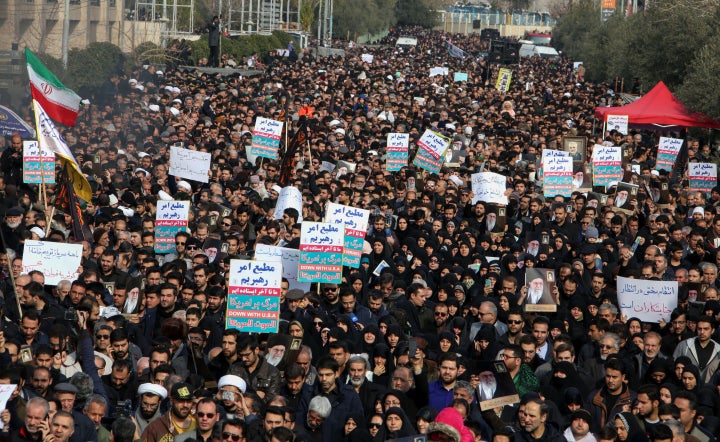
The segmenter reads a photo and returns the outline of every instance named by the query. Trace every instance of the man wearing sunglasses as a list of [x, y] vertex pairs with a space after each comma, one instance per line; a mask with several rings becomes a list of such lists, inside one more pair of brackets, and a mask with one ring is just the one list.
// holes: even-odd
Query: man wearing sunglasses
[[229, 419], [223, 421], [221, 437], [222, 437], [222, 442], [241, 442], [247, 440], [245, 435], [246, 431], [246, 424], [240, 419]]
[[196, 410], [197, 428], [193, 431], [187, 431], [175, 437], [174, 442], [185, 442], [191, 439], [201, 442], [211, 442], [213, 426], [219, 421], [220, 417], [216, 402], [211, 398], [203, 398], [197, 403]]

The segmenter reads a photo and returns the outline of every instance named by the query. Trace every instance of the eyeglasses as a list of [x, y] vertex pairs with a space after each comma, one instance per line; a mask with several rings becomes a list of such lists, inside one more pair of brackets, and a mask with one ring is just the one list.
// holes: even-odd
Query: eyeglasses
[[223, 440], [231, 439], [232, 441], [237, 442], [241, 439], [242, 439], [242, 436], [240, 435], [235, 434], [227, 432], [223, 432], [222, 434]]
[[[205, 418], [206, 417], [210, 419], [214, 418], [216, 414], [214, 413], [207, 413], [197, 412], [197, 416], [201, 418]], [[229, 434], [228, 432], [227, 434]]]
[[601, 344], [600, 347], [602, 349], [613, 349], [616, 348], [612, 345], [607, 345]]
[[178, 245], [184, 245], [187, 243], [183, 242], [175, 242], [176, 247]]
[[434, 314], [435, 316], [444, 317], [448, 316], [448, 313], [446, 312], [434, 312]]
[[511, 324], [515, 324], [515, 325], [523, 323], [523, 320], [508, 320], [508, 323]]
[[232, 223], [227, 223], [223, 222], [222, 225], [222, 226], [231, 227], [232, 225]]
[[98, 339], [110, 339], [110, 335], [109, 334], [105, 335], [99, 335], [99, 334], [95, 336], [97, 340]]
[[315, 321], [312, 323], [316, 326], [322, 326], [323, 324], [323, 322], [319, 321]]
[[187, 249], [190, 250], [196, 250], [197, 248], [197, 246], [193, 245], [187, 246]]
[[381, 428], [382, 424], [378, 423], [370, 423], [368, 426], [368, 428]]

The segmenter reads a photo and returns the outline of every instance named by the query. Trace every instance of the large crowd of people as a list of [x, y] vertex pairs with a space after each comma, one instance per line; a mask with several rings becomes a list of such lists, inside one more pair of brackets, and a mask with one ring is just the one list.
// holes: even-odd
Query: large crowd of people
[[[412, 28], [396, 30], [377, 46], [349, 48], [345, 58], [317, 58], [303, 51], [296, 60], [270, 59], [258, 78], [149, 67], [114, 74], [63, 135], [93, 187], [93, 199], [82, 204], [83, 229], [74, 224], [72, 214], [50, 208], [58, 187], [48, 184], [43, 192], [22, 182], [22, 138], [1, 139], [2, 203], [0, 383], [16, 386], [0, 393], [8, 402], [0, 417], [0, 440], [44, 442], [245, 442], [379, 442], [423, 435], [431, 441], [560, 442], [713, 442], [720, 431], [719, 337], [720, 187], [709, 193], [690, 191], [682, 170], [654, 172], [659, 131], [605, 132], [593, 116], [596, 107], [622, 103], [608, 85], [586, 82], [570, 59], [528, 59], [503, 67], [475, 55], [489, 48], [477, 35], [463, 36]], [[257, 244], [299, 248], [301, 221], [321, 221], [330, 202], [372, 210], [359, 268], [345, 267], [341, 284], [314, 284], [304, 292], [283, 279], [278, 333], [253, 334], [225, 327], [230, 260], [251, 258]], [[540, 160], [544, 149], [563, 149], [565, 136], [584, 139], [578, 158], [584, 171], [594, 144], [622, 145], [629, 167], [622, 181], [638, 184], [637, 198], [618, 208], [615, 186], [572, 191], [572, 196], [544, 195]], [[617, 277], [678, 282], [678, 303], [665, 320], [651, 323], [623, 314], [615, 286]], [[42, 271], [23, 272], [22, 250], [27, 240], [82, 243], [80, 277], [49, 286]], [[191, 200], [189, 230], [177, 234], [170, 254], [155, 253], [155, 216], [159, 200]], [[254, 123], [259, 116], [283, 121], [288, 129], [278, 160], [247, 159]], [[411, 165], [417, 141], [428, 128], [450, 140], [453, 156], [437, 175]], [[169, 152], [172, 145], [213, 154], [208, 184], [169, 175]], [[506, 176], [507, 206], [476, 201], [470, 176], [485, 170]], [[387, 134], [409, 133], [411, 164], [394, 173], [386, 170]], [[718, 156], [704, 140], [686, 138], [684, 157], [717, 163]], [[296, 186], [302, 194], [302, 208], [274, 212], [281, 186]], [[310, 138], [285, 161], [286, 143], [307, 122]], [[500, 67], [513, 69], [508, 92], [494, 88]], [[533, 269], [554, 283], [548, 304]], [[399, 35], [416, 36], [417, 46], [394, 46]], [[429, 76], [432, 67], [448, 67], [448, 75]], [[451, 57], [449, 41], [469, 56]], [[210, 244], [223, 243], [222, 253], [208, 253]], [[454, 82], [454, 72], [467, 73], [467, 80]]]

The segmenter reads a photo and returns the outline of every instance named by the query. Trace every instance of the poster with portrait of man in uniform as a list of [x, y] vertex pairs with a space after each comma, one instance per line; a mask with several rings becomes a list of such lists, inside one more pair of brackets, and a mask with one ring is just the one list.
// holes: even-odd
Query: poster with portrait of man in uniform
[[563, 137], [562, 142], [563, 150], [568, 152], [574, 163], [581, 163], [586, 161], [586, 137]]
[[557, 312], [557, 303], [553, 294], [555, 290], [556, 284], [555, 271], [551, 269], [533, 268], [525, 268], [525, 311], [530, 312]]

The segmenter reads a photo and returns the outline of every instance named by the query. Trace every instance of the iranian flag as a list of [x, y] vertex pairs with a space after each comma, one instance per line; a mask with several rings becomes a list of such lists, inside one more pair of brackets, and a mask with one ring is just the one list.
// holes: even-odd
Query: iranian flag
[[75, 123], [79, 110], [81, 98], [75, 92], [63, 85], [57, 77], [26, 47], [25, 51], [28, 73], [31, 84], [31, 90], [33, 99], [37, 101], [52, 119], [66, 126], [73, 127]]

